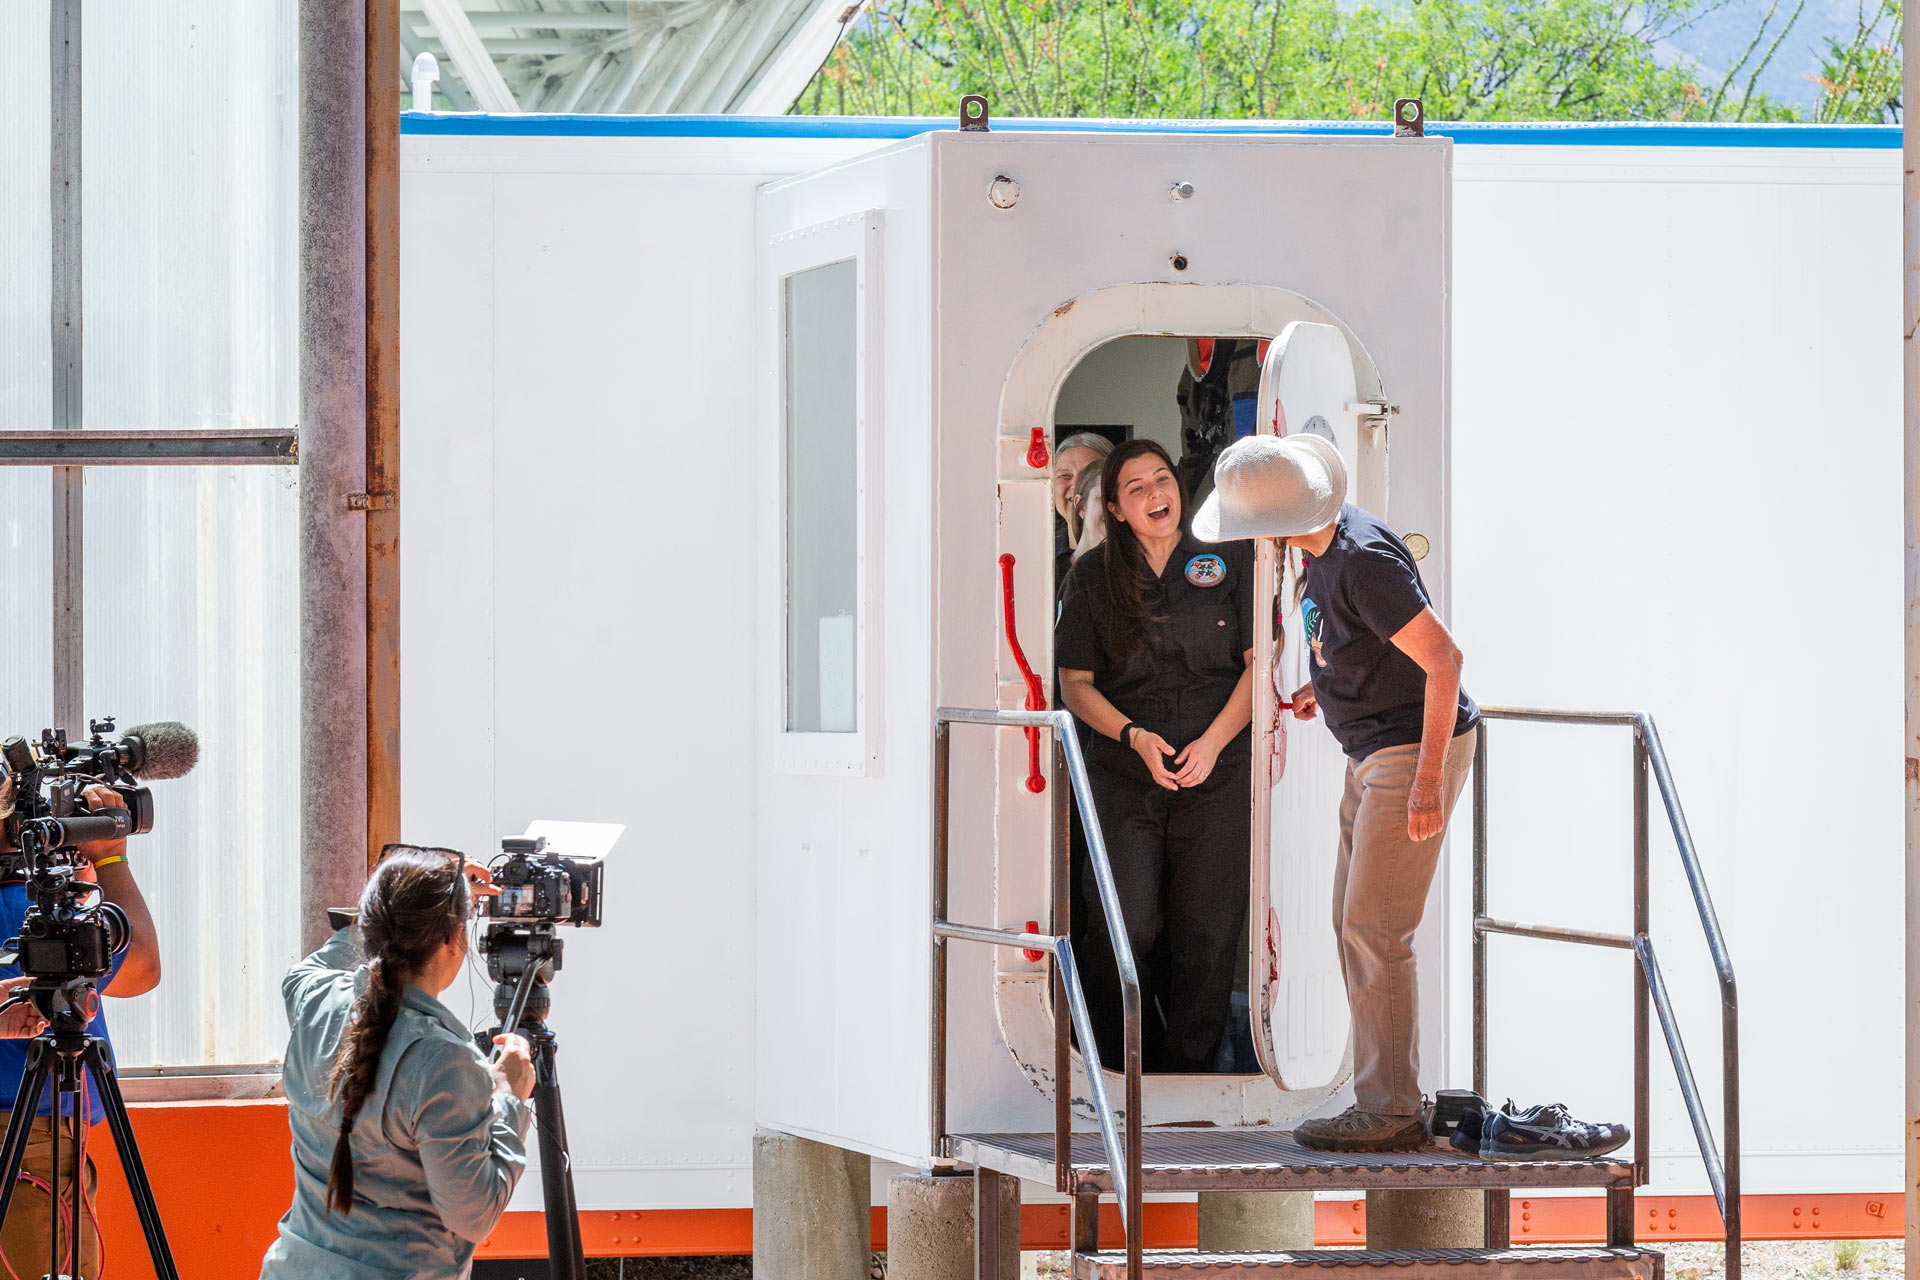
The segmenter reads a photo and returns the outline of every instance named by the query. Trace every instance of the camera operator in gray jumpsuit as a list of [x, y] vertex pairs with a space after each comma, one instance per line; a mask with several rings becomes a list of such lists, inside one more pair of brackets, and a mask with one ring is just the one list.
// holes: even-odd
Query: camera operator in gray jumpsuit
[[491, 1065], [480, 1055], [465, 1024], [436, 998], [461, 974], [468, 957], [467, 925], [476, 896], [489, 891], [487, 872], [453, 851], [389, 845], [362, 894], [358, 922], [291, 969], [283, 984], [291, 1031], [284, 1072], [296, 1176], [294, 1200], [264, 1261], [261, 1280], [464, 1280], [477, 1245], [496, 1226], [523, 1171], [534, 1071], [524, 1037], [496, 1037], [503, 1051]]

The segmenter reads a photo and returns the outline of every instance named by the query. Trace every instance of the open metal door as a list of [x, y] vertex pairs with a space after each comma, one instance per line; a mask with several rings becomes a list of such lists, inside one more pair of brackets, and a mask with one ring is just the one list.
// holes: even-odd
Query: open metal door
[[[1331, 920], [1331, 899], [1346, 760], [1322, 720], [1293, 720], [1290, 695], [1309, 681], [1309, 653], [1299, 606], [1301, 554], [1292, 550], [1283, 558], [1269, 539], [1257, 541], [1254, 707], [1254, 802], [1251, 922], [1250, 997], [1254, 1044], [1263, 1068], [1283, 1090], [1316, 1089], [1336, 1083], [1349, 1068], [1350, 1015]], [[1257, 430], [1269, 434], [1312, 433], [1337, 445], [1352, 477], [1358, 475], [1358, 398], [1352, 353], [1342, 331], [1331, 325], [1301, 321], [1289, 324], [1269, 349], [1260, 377]]]

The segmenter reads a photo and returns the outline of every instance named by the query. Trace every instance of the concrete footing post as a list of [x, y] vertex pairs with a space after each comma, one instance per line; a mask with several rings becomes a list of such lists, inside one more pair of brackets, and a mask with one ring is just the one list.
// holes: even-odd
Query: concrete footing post
[[1312, 1192], [1203, 1191], [1198, 1193], [1198, 1248], [1203, 1251], [1236, 1252], [1263, 1252], [1311, 1249], [1315, 1243], [1314, 1198]]
[[1366, 1240], [1368, 1249], [1484, 1248], [1486, 1219], [1483, 1193], [1478, 1190], [1391, 1190], [1366, 1192]]
[[775, 1131], [757, 1131], [753, 1146], [753, 1273], [757, 1280], [867, 1280], [871, 1257], [871, 1173], [869, 1156]]
[[[906, 1174], [891, 1178], [888, 1187], [887, 1254], [888, 1280], [972, 1280], [976, 1273], [974, 1241], [975, 1179], [971, 1176]], [[999, 1280], [1016, 1280], [1020, 1273], [1020, 1183], [1016, 1177], [992, 1177], [997, 1184], [1000, 1228], [998, 1266]]]

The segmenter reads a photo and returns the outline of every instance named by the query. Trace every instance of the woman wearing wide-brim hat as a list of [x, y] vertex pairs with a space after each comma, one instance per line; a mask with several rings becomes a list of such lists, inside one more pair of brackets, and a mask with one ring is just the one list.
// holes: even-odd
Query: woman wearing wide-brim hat
[[1293, 715], [1302, 720], [1321, 714], [1348, 758], [1333, 895], [1333, 919], [1352, 1016], [1355, 1104], [1337, 1116], [1306, 1121], [1295, 1130], [1301, 1145], [1323, 1150], [1405, 1150], [1425, 1145], [1420, 1106], [1416, 966], [1412, 943], [1437, 865], [1445, 825], [1470, 770], [1480, 711], [1461, 686], [1462, 653], [1432, 608], [1412, 553], [1383, 520], [1345, 501], [1346, 471], [1335, 445], [1317, 435], [1247, 437], [1224, 450], [1215, 467], [1215, 489], [1195, 517], [1194, 533], [1211, 542], [1267, 537], [1303, 552], [1307, 562], [1302, 606], [1311, 683], [1292, 694]]

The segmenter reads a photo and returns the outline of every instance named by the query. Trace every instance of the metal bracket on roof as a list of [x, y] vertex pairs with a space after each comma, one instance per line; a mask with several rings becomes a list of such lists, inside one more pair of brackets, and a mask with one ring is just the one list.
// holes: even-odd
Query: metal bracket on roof
[[1403, 98], [1396, 100], [1394, 107], [1394, 137], [1424, 137], [1424, 110], [1422, 101], [1417, 98]]
[[959, 114], [959, 130], [965, 132], [990, 132], [990, 117], [987, 97], [983, 95], [972, 94], [963, 96], [961, 100]]

